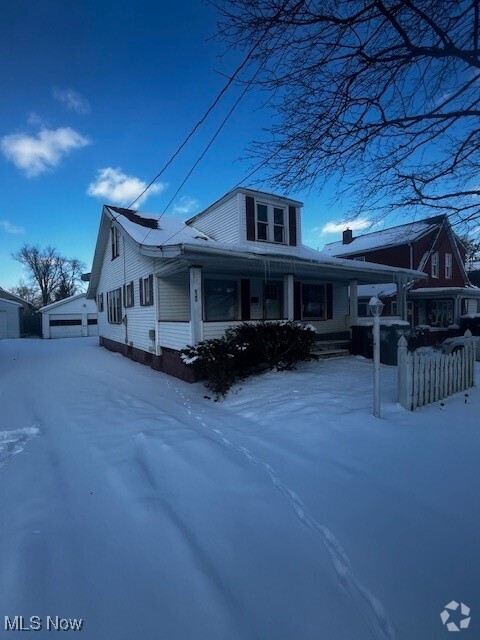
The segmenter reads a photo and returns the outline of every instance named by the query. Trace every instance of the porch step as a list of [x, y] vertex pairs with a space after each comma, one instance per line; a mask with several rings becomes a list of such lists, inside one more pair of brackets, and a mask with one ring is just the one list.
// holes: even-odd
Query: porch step
[[315, 351], [321, 350], [342, 349], [350, 349], [351, 343], [351, 339], [326, 340], [316, 339], [314, 343], [313, 347]]
[[337, 348], [335, 349], [327, 349], [315, 350], [311, 351], [311, 355], [317, 360], [324, 359], [328, 359], [338, 357], [343, 357], [351, 355], [349, 349], [342, 349]]

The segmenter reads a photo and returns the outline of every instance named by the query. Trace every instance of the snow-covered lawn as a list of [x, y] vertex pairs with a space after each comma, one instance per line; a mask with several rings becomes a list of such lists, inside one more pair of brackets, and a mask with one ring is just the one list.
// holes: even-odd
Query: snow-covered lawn
[[[465, 637], [476, 637], [480, 623], [480, 394], [477, 389], [409, 414], [396, 404], [396, 368], [382, 367], [382, 420], [372, 417], [372, 362], [352, 357], [302, 364], [296, 372], [266, 374], [238, 384], [224, 402], [207, 401], [202, 384], [188, 385], [98, 347], [96, 339], [47, 340], [3, 340], [0, 349], [0, 637], [6, 616], [43, 617], [83, 618], [82, 639], [149, 640], [426, 640], [450, 637], [439, 616], [445, 604], [454, 599], [471, 607], [472, 622]], [[46, 630], [34, 637], [52, 637]]]

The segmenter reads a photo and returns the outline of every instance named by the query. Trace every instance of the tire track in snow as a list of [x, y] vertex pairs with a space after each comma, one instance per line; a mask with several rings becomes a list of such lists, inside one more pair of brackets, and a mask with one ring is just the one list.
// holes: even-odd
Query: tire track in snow
[[[237, 445], [225, 437], [221, 429], [210, 427], [199, 415], [194, 416], [202, 427], [209, 430], [215, 434], [224, 447], [231, 449], [244, 456], [249, 462], [265, 471], [273, 485], [286, 499], [300, 521], [305, 527], [318, 533], [326, 549], [339, 582], [347, 592], [360, 610], [378, 640], [395, 640], [396, 636], [392, 623], [383, 605], [378, 598], [362, 585], [353, 572], [349, 558], [338, 540], [332, 531], [317, 521], [307, 512], [305, 504], [299, 496], [285, 485], [275, 471], [273, 467], [256, 456], [246, 447]], [[178, 388], [167, 381], [167, 386], [174, 390], [181, 398], [188, 414], [192, 415], [194, 411], [190, 402]]]

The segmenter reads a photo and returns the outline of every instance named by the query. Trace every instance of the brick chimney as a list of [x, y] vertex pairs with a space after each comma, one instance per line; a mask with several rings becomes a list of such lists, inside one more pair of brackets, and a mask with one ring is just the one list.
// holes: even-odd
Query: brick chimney
[[352, 230], [347, 228], [343, 232], [343, 236], [342, 241], [344, 245], [349, 244], [353, 241], [353, 234]]

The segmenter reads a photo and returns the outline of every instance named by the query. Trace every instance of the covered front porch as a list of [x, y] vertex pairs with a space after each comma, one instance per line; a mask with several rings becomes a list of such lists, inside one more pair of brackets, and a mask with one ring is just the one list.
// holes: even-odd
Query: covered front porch
[[199, 254], [165, 262], [155, 271], [156, 285], [156, 335], [157, 355], [164, 349], [178, 350], [205, 340], [223, 336], [226, 330], [243, 322], [283, 320], [287, 321], [296, 320], [311, 324], [323, 338], [349, 335], [351, 325], [356, 322], [358, 301], [357, 288], [359, 284], [370, 284], [381, 279], [396, 286], [399, 294], [399, 314], [406, 317], [407, 307], [405, 295], [407, 274], [388, 267], [371, 268], [346, 260], [326, 258], [323, 265], [321, 261], [323, 256], [319, 253], [319, 261], [279, 257], [261, 257], [257, 255], [240, 255], [233, 253], [227, 256]]
[[420, 288], [411, 290], [408, 295], [409, 299], [413, 302], [415, 315], [418, 324], [427, 325], [433, 328], [446, 328], [452, 325], [458, 325], [462, 316], [477, 314], [480, 310], [480, 289], [469, 287], [441, 287], [437, 288]]

